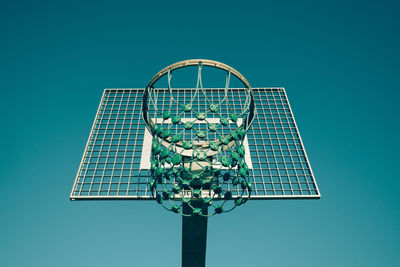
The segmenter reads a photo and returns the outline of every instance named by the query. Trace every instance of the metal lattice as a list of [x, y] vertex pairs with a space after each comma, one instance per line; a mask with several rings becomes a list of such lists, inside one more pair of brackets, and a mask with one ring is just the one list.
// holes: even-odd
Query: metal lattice
[[[70, 196], [71, 200], [108, 200], [112, 199], [123, 200], [154, 200], [149, 188], [150, 178], [150, 154], [146, 154], [151, 149], [152, 137], [145, 127], [141, 115], [141, 108], [144, 88], [136, 89], [105, 89], [102, 96], [77, 173]], [[290, 105], [288, 97], [284, 88], [253, 88], [255, 104], [257, 111], [252, 126], [247, 132], [245, 148], [249, 150], [247, 162], [250, 168], [250, 181], [253, 185], [250, 199], [300, 199], [319, 198], [320, 194]], [[234, 100], [234, 108], [244, 105], [244, 97], [240, 96], [240, 90], [232, 89], [230, 98]], [[206, 88], [206, 93], [211, 94], [211, 89], [215, 98], [222, 97], [223, 88]], [[159, 92], [157, 100], [160, 110], [167, 102], [167, 97], [165, 93]], [[190, 99], [191, 91], [187, 89], [175, 92], [177, 97]], [[204, 104], [206, 100], [200, 99], [194, 106]], [[221, 109], [222, 115], [229, 117], [228, 111]], [[233, 192], [233, 197], [238, 196], [238, 192]]]

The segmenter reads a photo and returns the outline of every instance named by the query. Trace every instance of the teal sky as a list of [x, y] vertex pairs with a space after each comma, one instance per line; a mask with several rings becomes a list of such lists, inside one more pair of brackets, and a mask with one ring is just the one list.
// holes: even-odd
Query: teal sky
[[0, 1], [0, 88], [1, 92], [0, 175], [0, 266], [58, 266], [180, 266], [181, 248], [181, 217], [163, 210], [156, 202], [70, 202], [68, 198], [97, 107], [104, 88], [121, 88], [144, 87], [152, 76], [162, 68], [177, 61], [192, 58], [208, 58], [229, 64], [243, 73], [253, 87], [285, 87], [290, 101], [322, 195], [321, 200], [290, 200], [252, 201], [230, 213], [209, 219], [207, 266], [398, 266], [400, 261], [400, 187], [399, 162], [400, 32], [399, 5], [397, 1], [149, 1], [70, 1]]

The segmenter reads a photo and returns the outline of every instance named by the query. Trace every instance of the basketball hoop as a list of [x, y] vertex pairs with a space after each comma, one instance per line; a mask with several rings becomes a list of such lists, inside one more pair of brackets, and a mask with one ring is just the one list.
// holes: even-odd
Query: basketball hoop
[[[249, 181], [249, 169], [245, 159], [244, 139], [255, 115], [254, 98], [252, 88], [243, 75], [231, 67], [220, 62], [202, 59], [193, 59], [182, 61], [171, 65], [158, 72], [151, 80], [144, 91], [142, 106], [142, 114], [146, 127], [153, 137], [151, 156], [151, 176], [150, 189], [157, 202], [161, 204], [168, 210], [187, 216], [195, 215], [208, 216], [230, 211], [246, 202], [251, 193], [251, 185]], [[197, 80], [196, 87], [192, 89], [178, 89], [172, 87], [172, 74], [183, 68], [197, 68]], [[210, 68], [223, 70], [225, 74], [225, 88], [218, 91], [203, 87], [202, 72], [205, 68]], [[169, 105], [163, 103], [163, 107], [169, 108], [161, 110], [157, 100], [159, 94], [164, 94], [169, 100]], [[230, 101], [230, 97], [245, 97], [244, 105], [237, 107]], [[242, 88], [230, 88], [230, 82], [233, 76], [243, 84]], [[156, 86], [162, 77], [167, 79], [167, 88]], [[177, 91], [186, 93], [184, 97], [178, 95]], [[199, 103], [199, 96], [206, 100]]]

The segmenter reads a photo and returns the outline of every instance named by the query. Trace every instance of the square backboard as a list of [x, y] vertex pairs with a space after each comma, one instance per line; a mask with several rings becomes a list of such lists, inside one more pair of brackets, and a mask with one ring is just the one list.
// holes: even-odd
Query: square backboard
[[[70, 200], [97, 200], [101, 199], [140, 200], [150, 200], [154, 199], [149, 189], [150, 175], [150, 157], [152, 137], [145, 127], [141, 114], [141, 106], [144, 89], [105, 89], [89, 136], [70, 196]], [[254, 187], [250, 199], [303, 199], [320, 198], [320, 193], [296, 123], [284, 88], [253, 88], [255, 100], [256, 115], [252, 125], [247, 134], [244, 144], [246, 152], [246, 162], [250, 170], [250, 181]], [[160, 95], [158, 100], [161, 106], [165, 102], [164, 95]], [[243, 98], [237, 97], [235, 104], [242, 105]], [[214, 88], [208, 90], [214, 91], [220, 89]]]

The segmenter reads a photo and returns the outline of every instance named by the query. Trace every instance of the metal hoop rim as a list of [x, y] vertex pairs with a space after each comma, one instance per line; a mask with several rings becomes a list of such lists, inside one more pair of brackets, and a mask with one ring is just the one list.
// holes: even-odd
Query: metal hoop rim
[[[149, 91], [158, 80], [170, 71], [190, 66], [195, 66], [201, 64], [212, 67], [221, 69], [229, 72], [239, 79], [246, 87], [249, 91], [251, 99], [250, 104], [250, 110], [254, 110], [254, 96], [253, 91], [249, 83], [245, 77], [239, 72], [235, 69], [223, 63], [217, 61], [205, 59], [190, 59], [177, 62], [166, 67], [160, 71], [151, 79], [146, 88], [143, 96], [142, 105], [142, 116], [144, 120], [146, 126], [151, 133], [153, 133], [154, 124], [148, 116], [148, 111], [146, 103]], [[248, 117], [243, 125], [250, 126], [254, 118], [254, 111], [251, 111]]]
[[240, 72], [226, 64], [217, 61], [205, 59], [188, 59], [190, 60], [185, 60], [178, 62], [177, 62], [166, 67], [153, 76], [153, 77], [148, 84], [146, 88], [150, 88], [162, 77], [170, 71], [190, 66], [195, 66], [201, 64], [204, 66], [207, 66], [216, 68], [231, 72], [232, 74], [242, 81], [245, 86], [252, 92], [251, 86], [247, 80]]

